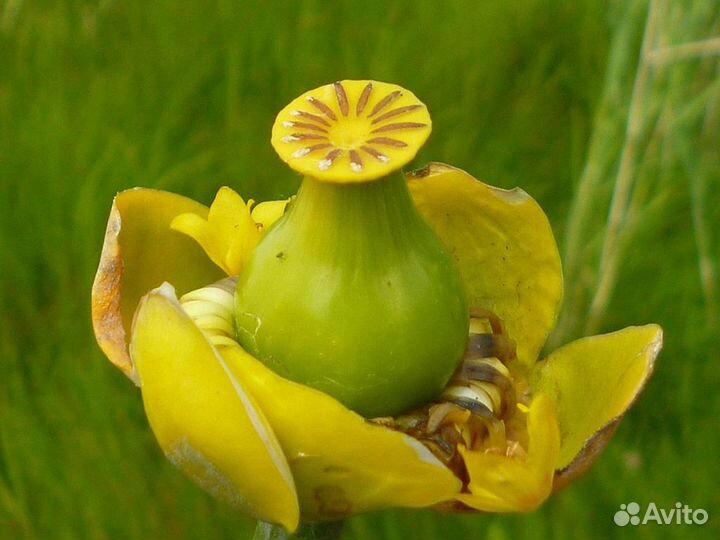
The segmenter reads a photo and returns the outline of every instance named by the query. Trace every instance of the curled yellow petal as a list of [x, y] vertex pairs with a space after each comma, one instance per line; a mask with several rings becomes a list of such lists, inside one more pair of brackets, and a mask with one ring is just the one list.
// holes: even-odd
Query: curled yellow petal
[[193, 213], [184, 214], [177, 217], [172, 221], [171, 227], [175, 230], [179, 231], [196, 240], [205, 251], [210, 259], [230, 276], [238, 275], [246, 263], [260, 238], [260, 232], [255, 222], [252, 218], [249, 206], [245, 202], [236, 192], [227, 187], [222, 187], [218, 192], [211, 206], [206, 219]]
[[254, 222], [258, 225], [261, 232], [264, 232], [283, 215], [290, 200], [278, 200], [276, 201], [268, 201], [262, 202], [252, 207], [251, 215]]
[[527, 454], [515, 455], [498, 454], [491, 451], [460, 449], [470, 478], [468, 486], [469, 493], [463, 493], [456, 496], [457, 500], [477, 510], [491, 512], [526, 512], [533, 511], [545, 501], [552, 491], [554, 467], [559, 452], [560, 438], [553, 403], [547, 396], [540, 394], [534, 398], [527, 413], [528, 445]]
[[195, 240], [202, 248], [210, 259], [229, 276], [236, 276], [241, 272], [264, 232], [283, 215], [288, 200], [268, 201], [255, 205], [251, 199], [247, 204], [234, 190], [223, 186], [218, 192], [209, 210], [205, 216], [194, 213], [186, 213], [178, 216], [171, 222], [171, 228], [184, 234]]
[[234, 374], [255, 398], [272, 426], [288, 459], [295, 481], [303, 517], [310, 520], [338, 519], [353, 514], [388, 507], [424, 507], [445, 501], [458, 492], [461, 486], [460, 481], [419, 442], [401, 433], [370, 423], [324, 393], [281, 378], [238, 346], [221, 346], [220, 350]]
[[150, 189], [132, 189], [119, 193], [114, 199], [108, 222], [100, 261], [92, 290], [92, 320], [97, 341], [107, 357], [127, 375], [134, 379], [134, 369], [127, 349], [132, 318], [140, 298], [151, 289], [162, 284], [164, 280], [171, 280], [181, 294], [223, 276], [191, 239], [170, 229], [170, 222], [179, 214], [189, 214], [203, 220], [207, 215], [207, 207], [179, 195]]
[[509, 333], [516, 341], [519, 361], [530, 366], [536, 359], [549, 333], [554, 326], [562, 296], [562, 274], [559, 254], [549, 222], [539, 205], [522, 189], [505, 190], [486, 185], [462, 170], [436, 163], [409, 176], [409, 186], [417, 207], [434, 229], [458, 264], [467, 289], [471, 308], [488, 310], [499, 316], [505, 323]]
[[341, 183], [365, 182], [382, 178], [405, 165], [414, 157], [431, 132], [431, 121], [426, 106], [410, 91], [393, 84], [364, 80], [343, 80], [308, 91], [288, 104], [278, 115], [272, 129], [272, 145], [278, 154], [292, 169], [321, 181]]
[[179, 304], [171, 286], [166, 284], [143, 297], [135, 317], [130, 351], [139, 373], [145, 410], [156, 438], [168, 458], [199, 485], [217, 497], [260, 519], [281, 524], [291, 532], [298, 526], [299, 508], [293, 480], [288, 464], [273, 431], [255, 400]]
[[[630, 327], [613, 333], [583, 338], [561, 347], [537, 365], [531, 381], [534, 391], [546, 393], [555, 401], [562, 438], [561, 450], [555, 468], [559, 470], [569, 467], [578, 458], [583, 458], [582, 470], [590, 464], [585, 458], [595, 459], [601, 448], [592, 443], [593, 437], [621, 418], [643, 388], [653, 369], [655, 359], [662, 346], [662, 328], [652, 324], [639, 327]], [[591, 450], [586, 457], [582, 454], [585, 448]], [[603, 443], [608, 441], [603, 436]]]

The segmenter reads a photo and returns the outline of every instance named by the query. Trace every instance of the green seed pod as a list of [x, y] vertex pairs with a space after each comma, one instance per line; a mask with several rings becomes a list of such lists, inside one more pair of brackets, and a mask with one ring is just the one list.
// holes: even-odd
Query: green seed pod
[[[404, 163], [400, 159], [377, 170], [385, 176], [360, 180], [351, 176], [356, 167], [332, 177], [321, 173], [322, 180], [306, 175], [297, 198], [280, 221], [263, 238], [240, 277], [235, 298], [238, 339], [245, 348], [282, 376], [328, 393], [365, 417], [396, 414], [434, 398], [441, 392], [464, 355], [469, 323], [468, 307], [458, 270], [439, 240], [414, 207], [402, 174], [387, 174]], [[343, 89], [344, 98], [352, 105], [353, 88], [367, 88], [368, 82], [348, 81], [349, 93]], [[341, 120], [344, 111], [358, 110], [339, 100], [333, 114]], [[366, 106], [372, 109], [386, 96], [368, 96]], [[319, 161], [324, 174], [328, 172], [327, 162]], [[404, 110], [416, 113], [416, 108], [403, 104]], [[338, 148], [350, 155], [353, 148]]]

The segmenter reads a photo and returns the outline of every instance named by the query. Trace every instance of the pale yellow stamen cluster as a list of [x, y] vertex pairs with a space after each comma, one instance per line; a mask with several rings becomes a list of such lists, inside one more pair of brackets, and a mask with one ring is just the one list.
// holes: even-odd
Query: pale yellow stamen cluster
[[[485, 407], [496, 416], [502, 416], [502, 410], [506, 404], [504, 402], [505, 398], [498, 385], [490, 381], [474, 380], [453, 380], [451, 384], [446, 388], [442, 395], [442, 399], [449, 401], [465, 401], [478, 404]], [[483, 368], [491, 372], [495, 372], [498, 377], [504, 377], [507, 381], [512, 381], [512, 377], [508, 369], [499, 359], [492, 357], [473, 360], [477, 368]]]
[[213, 345], [235, 345], [234, 312], [234, 292], [237, 282], [237, 278], [227, 278], [210, 285], [190, 292], [180, 297], [180, 302], [184, 310]]

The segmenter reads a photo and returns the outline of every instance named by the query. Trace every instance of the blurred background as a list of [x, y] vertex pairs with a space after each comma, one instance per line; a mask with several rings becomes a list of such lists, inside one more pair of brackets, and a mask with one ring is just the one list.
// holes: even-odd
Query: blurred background
[[[161, 454], [146, 423], [138, 390], [106, 361], [95, 344], [89, 320], [89, 295], [112, 197], [119, 190], [137, 185], [179, 192], [208, 204], [219, 186], [228, 185], [257, 200], [287, 196], [296, 190], [299, 180], [278, 160], [269, 144], [270, 127], [279, 108], [305, 90], [342, 78], [374, 78], [407, 86], [429, 105], [434, 121], [433, 137], [413, 165], [435, 160], [453, 164], [503, 188], [520, 185], [543, 205], [553, 226], [564, 258], [566, 293], [564, 312], [550, 345], [632, 324], [659, 322], [666, 330], [666, 344], [652, 382], [590, 474], [528, 516], [444, 516], [427, 511], [386, 511], [349, 520], [343, 539], [360, 539], [715, 538], [720, 537], [720, 437], [718, 260], [720, 253], [720, 4], [715, 0], [550, 0], [417, 2], [285, 1], [0, 0], [0, 539], [249, 539], [254, 523], [212, 500], [174, 470]], [[630, 500], [671, 509], [677, 501], [709, 512], [707, 525], [614, 526], [612, 515]]]

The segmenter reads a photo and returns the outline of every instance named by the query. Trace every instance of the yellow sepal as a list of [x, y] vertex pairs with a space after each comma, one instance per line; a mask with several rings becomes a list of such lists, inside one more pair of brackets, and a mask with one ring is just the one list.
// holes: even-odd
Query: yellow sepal
[[461, 482], [420, 443], [408, 436], [368, 422], [324, 393], [281, 378], [238, 346], [221, 346], [220, 350], [234, 374], [255, 398], [272, 426], [284, 451], [292, 470], [304, 519], [315, 520], [339, 519], [349, 515], [387, 507], [424, 507], [445, 501], [458, 492]]
[[[561, 449], [555, 469], [565, 469], [575, 460], [594, 435], [622, 416], [634, 401], [652, 372], [655, 359], [662, 346], [662, 330], [659, 326], [653, 324], [639, 327], [630, 327], [613, 333], [583, 338], [557, 349], [546, 359], [538, 364], [531, 381], [534, 392], [547, 393], [556, 403], [561, 434]], [[600, 448], [594, 448], [593, 455], [597, 455]]]
[[136, 377], [127, 349], [132, 318], [140, 298], [151, 289], [160, 285], [166, 280], [172, 281], [180, 294], [217, 280], [223, 275], [207, 258], [205, 254], [191, 239], [170, 229], [170, 222], [180, 214], [193, 215], [202, 220], [207, 216], [208, 208], [187, 198], [171, 193], [157, 190], [136, 188], [119, 193], [114, 199], [108, 222], [100, 261], [92, 290], [92, 317], [95, 334], [101, 348], [110, 360], [132, 379]]
[[180, 306], [170, 285], [165, 284], [144, 297], [140, 304], [134, 322], [130, 353], [138, 371], [146, 413], [157, 440], [170, 461], [211, 494], [260, 519], [280, 524], [290, 531], [295, 530], [299, 522], [299, 509], [292, 474], [274, 433], [254, 398]]
[[535, 510], [545, 501], [552, 491], [554, 467], [560, 449], [560, 438], [553, 402], [546, 396], [541, 394], [534, 397], [529, 409], [527, 421], [529, 447], [526, 455], [512, 456], [479, 450], [475, 451], [460, 447], [460, 451], [466, 465], [470, 479], [468, 486], [469, 493], [456, 495], [457, 500], [477, 510], [489, 512], [529, 512]]
[[520, 189], [504, 190], [484, 184], [463, 171], [443, 164], [435, 163], [422, 170], [410, 175], [408, 184], [417, 207], [433, 228], [457, 263], [467, 288], [471, 308], [491, 310], [505, 322], [508, 332], [516, 341], [519, 361], [528, 366], [534, 363], [549, 333], [554, 326], [562, 296], [562, 276], [559, 252], [548, 220], [541, 208], [529, 195]]

